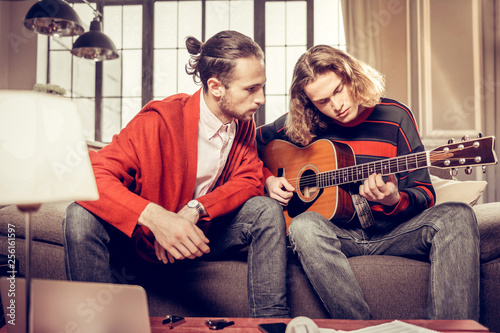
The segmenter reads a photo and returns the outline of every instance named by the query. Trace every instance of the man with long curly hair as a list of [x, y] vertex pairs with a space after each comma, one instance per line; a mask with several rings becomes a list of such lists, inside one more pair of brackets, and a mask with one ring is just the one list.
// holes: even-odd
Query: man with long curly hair
[[[289, 226], [290, 242], [314, 288], [333, 318], [354, 319], [370, 319], [371, 313], [347, 259], [348, 257], [364, 255], [389, 255], [424, 259], [431, 261], [427, 315], [429, 319], [479, 319], [479, 239], [476, 219], [471, 207], [463, 203], [451, 202], [435, 205], [435, 194], [428, 171], [424, 168], [384, 174], [378, 168], [368, 169], [366, 177], [350, 187], [351, 196], [360, 208], [350, 221], [326, 217], [312, 209], [294, 215]], [[329, 46], [319, 45], [310, 49], [299, 58], [294, 70], [289, 113], [257, 130], [258, 147], [261, 152], [275, 139], [286, 140], [305, 150], [320, 139], [327, 139], [346, 144], [352, 149], [356, 165], [372, 163], [425, 151], [412, 113], [406, 105], [384, 97], [384, 78], [377, 71], [346, 53]], [[287, 207], [295, 191], [302, 190], [296, 182], [273, 174], [264, 167], [267, 194]], [[355, 176], [349, 173], [346, 178]]]

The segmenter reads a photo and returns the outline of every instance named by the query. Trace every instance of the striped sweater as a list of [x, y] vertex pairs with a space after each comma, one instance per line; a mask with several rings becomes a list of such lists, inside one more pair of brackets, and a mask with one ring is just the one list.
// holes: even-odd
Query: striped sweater
[[[320, 139], [329, 139], [347, 144], [353, 149], [357, 165], [424, 151], [424, 147], [421, 141], [413, 114], [405, 105], [390, 99], [382, 99], [380, 103], [373, 108], [365, 110], [353, 121], [347, 124], [343, 124], [330, 120], [326, 129], [317, 132], [315, 140]], [[375, 220], [395, 220], [401, 222], [413, 217], [428, 208], [434, 205], [435, 199], [435, 193], [431, 183], [428, 170], [424, 168], [400, 173], [397, 174], [399, 191], [401, 199], [395, 207], [385, 207], [377, 203], [370, 203]], [[272, 123], [257, 128], [257, 141], [259, 153], [269, 142], [275, 139], [280, 139], [290, 141], [285, 135], [285, 124], [287, 115], [285, 114]], [[270, 172], [264, 167], [265, 178], [271, 176]]]

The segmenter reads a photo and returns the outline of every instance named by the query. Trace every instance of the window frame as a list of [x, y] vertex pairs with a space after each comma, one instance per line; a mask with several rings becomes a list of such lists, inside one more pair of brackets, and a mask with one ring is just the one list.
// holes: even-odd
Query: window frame
[[[142, 63], [141, 102], [143, 106], [153, 99], [154, 63], [154, 4], [158, 1], [180, 1], [178, 0], [141, 0], [89, 0], [92, 6], [102, 13], [104, 6], [115, 6], [142, 5], [143, 24], [142, 29], [143, 33], [142, 44]], [[306, 15], [307, 29], [306, 36], [307, 48], [312, 47], [314, 42], [314, 0], [254, 0], [254, 34], [253, 38], [261, 47], [265, 54], [266, 43], [265, 34], [266, 27], [265, 22], [265, 12], [266, 2], [282, 1], [302, 1], [306, 3], [307, 12]], [[97, 61], [95, 71], [95, 110], [94, 133], [94, 140], [98, 142], [102, 142], [103, 88], [103, 63]], [[211, 0], [200, 0], [202, 7], [202, 40], [206, 40], [206, 2]], [[255, 122], [257, 126], [265, 124], [265, 104], [259, 108], [254, 117]], [[67, 0], [68, 3], [81, 3], [81, 0]], [[47, 73], [51, 62], [47, 59]], [[47, 82], [50, 82], [50, 78], [47, 74]], [[107, 19], [103, 16], [102, 20], [103, 22]]]

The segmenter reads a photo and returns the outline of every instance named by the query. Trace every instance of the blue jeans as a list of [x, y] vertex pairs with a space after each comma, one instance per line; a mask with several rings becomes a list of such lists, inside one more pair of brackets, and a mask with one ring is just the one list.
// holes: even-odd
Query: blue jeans
[[429, 319], [479, 319], [479, 234], [474, 212], [468, 205], [456, 202], [451, 202], [438, 205], [426, 210], [417, 216], [400, 224], [377, 220], [375, 229], [366, 230], [353, 226], [336, 224], [313, 212], [306, 212], [293, 219], [289, 228], [290, 242], [314, 288], [332, 317], [342, 319], [370, 319], [370, 309], [364, 298], [360, 287], [349, 265], [347, 257], [366, 255], [388, 255], [427, 259], [431, 262], [429, 285], [427, 315]]
[[[289, 317], [286, 295], [286, 269], [287, 265], [286, 244], [286, 226], [281, 207], [275, 200], [265, 197], [253, 197], [246, 201], [237, 212], [214, 220], [206, 235], [210, 241], [210, 253], [202, 256], [200, 260], [220, 259], [244, 248], [248, 248], [248, 298], [251, 317]], [[143, 267], [134, 271], [134, 273], [149, 274], [144, 268], [163, 264], [147, 263], [137, 255], [133, 241], [115, 228], [74, 202], [67, 209], [63, 224], [66, 270], [68, 280], [113, 283], [131, 282], [123, 268], [133, 265]]]

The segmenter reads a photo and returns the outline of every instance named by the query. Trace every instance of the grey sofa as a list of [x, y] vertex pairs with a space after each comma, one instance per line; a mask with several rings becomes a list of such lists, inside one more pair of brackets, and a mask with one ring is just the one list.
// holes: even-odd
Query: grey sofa
[[[248, 310], [246, 288], [246, 277], [247, 269], [244, 253], [240, 254], [229, 260], [210, 262], [195, 262], [186, 260], [170, 267], [170, 273], [160, 278], [152, 277], [142, 283], [148, 295], [150, 316], [174, 315], [204, 317], [248, 317]], [[399, 257], [381, 256], [362, 256], [349, 259], [372, 311], [374, 319], [402, 319], [425, 318], [429, 269], [429, 263]], [[481, 240], [481, 317], [480, 322], [492, 331], [500, 332], [500, 203], [490, 203], [473, 206], [480, 226]], [[34, 236], [33, 249], [33, 277], [47, 279], [65, 279], [64, 255], [62, 241], [61, 223], [67, 203], [44, 204], [39, 211], [33, 215]], [[328, 314], [313, 291], [296, 258], [290, 251], [288, 287], [291, 312], [293, 317], [301, 315], [313, 318], [328, 318]], [[16, 256], [20, 262], [20, 273], [25, 272], [24, 253], [24, 232], [25, 218], [14, 205], [0, 208], [0, 254], [7, 254], [7, 224], [16, 225]], [[133, 278], [123, 271], [125, 281], [135, 284]]]

